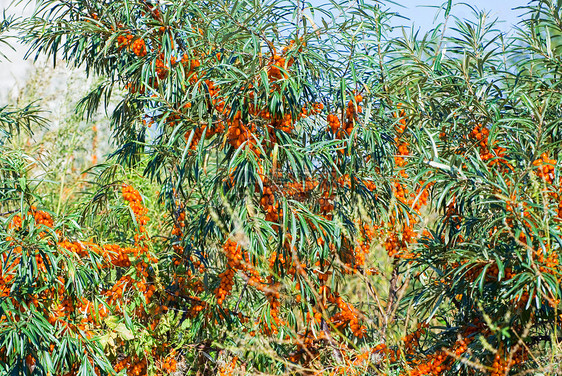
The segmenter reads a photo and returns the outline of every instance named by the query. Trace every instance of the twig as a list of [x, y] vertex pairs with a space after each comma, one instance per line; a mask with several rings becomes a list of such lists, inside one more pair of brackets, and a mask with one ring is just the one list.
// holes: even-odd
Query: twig
[[393, 268], [390, 283], [389, 289], [388, 300], [386, 309], [385, 322], [382, 329], [382, 337], [385, 338], [389, 323], [392, 321], [391, 316], [393, 313], [393, 309], [394, 303], [396, 299], [396, 295], [398, 290], [397, 285], [399, 275], [398, 271], [399, 267], [399, 258], [395, 257], [393, 263]]
[[17, 212], [20, 210], [14, 209], [16, 210], [12, 210], [7, 212], [0, 213], [0, 216], [4, 216], [12, 214]]

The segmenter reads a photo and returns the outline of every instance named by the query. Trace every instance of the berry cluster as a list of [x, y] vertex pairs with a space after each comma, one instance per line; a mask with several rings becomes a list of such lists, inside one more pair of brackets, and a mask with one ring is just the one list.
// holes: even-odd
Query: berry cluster
[[547, 154], [543, 153], [540, 158], [534, 161], [533, 164], [537, 169], [537, 175], [543, 179], [547, 184], [553, 184], [554, 180], [554, 169], [557, 164], [556, 160], [549, 158]]

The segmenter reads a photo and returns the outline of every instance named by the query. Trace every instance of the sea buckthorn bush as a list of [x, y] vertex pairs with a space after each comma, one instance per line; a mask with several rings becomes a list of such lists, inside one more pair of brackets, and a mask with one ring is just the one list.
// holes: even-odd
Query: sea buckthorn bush
[[[392, 31], [397, 19], [382, 2], [341, 1], [320, 9], [301, 1], [193, 1], [189, 2], [42, 0], [33, 16], [18, 25], [32, 55], [56, 58], [100, 77], [100, 83], [78, 103], [77, 111], [87, 119], [115, 94], [121, 98], [111, 115], [114, 153], [90, 171], [91, 182], [83, 186], [83, 198], [76, 198], [80, 212], [56, 216], [41, 196], [23, 157], [2, 159], [1, 217], [0, 354], [3, 372], [20, 375], [215, 375], [257, 374], [334, 375], [485, 375], [556, 374], [560, 368], [560, 261], [562, 209], [560, 158], [562, 96], [559, 88], [561, 11], [557, 1], [535, 0], [520, 9], [521, 17], [512, 37], [504, 35], [486, 13], [475, 11], [470, 19], [455, 18], [456, 4], [449, 0], [440, 9], [442, 22], [424, 36]], [[18, 117], [2, 109], [7, 119]], [[20, 123], [6, 127], [8, 135]]]

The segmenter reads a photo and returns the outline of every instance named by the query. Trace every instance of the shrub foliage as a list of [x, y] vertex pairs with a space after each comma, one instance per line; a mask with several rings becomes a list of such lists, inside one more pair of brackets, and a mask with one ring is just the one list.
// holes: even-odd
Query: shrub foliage
[[452, 0], [439, 8], [444, 22], [425, 35], [392, 29], [397, 18], [380, 2], [340, 1], [319, 9], [300, 1], [143, 1], [41, 0], [34, 15], [16, 24], [33, 57], [46, 56], [100, 76], [99, 83], [76, 106], [80, 114], [89, 119], [116, 94], [120, 101], [110, 115], [114, 152], [105, 163], [93, 167], [73, 213], [56, 215], [44, 193], [51, 185], [34, 176], [31, 158], [16, 147], [17, 131], [45, 124], [32, 107], [0, 109], [0, 250], [0, 370], [13, 375], [295, 374], [302, 375], [476, 375], [555, 374], [559, 368], [561, 272], [562, 179], [560, 173], [562, 94], [560, 85], [562, 21], [559, 1], [535, 0], [523, 9], [513, 37], [504, 35], [486, 13], [475, 10], [472, 19], [456, 19]]

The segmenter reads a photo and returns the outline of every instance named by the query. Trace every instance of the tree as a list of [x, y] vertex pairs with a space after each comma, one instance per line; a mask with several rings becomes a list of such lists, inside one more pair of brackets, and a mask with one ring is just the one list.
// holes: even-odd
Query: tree
[[[8, 236], [3, 255], [29, 240], [22, 254], [46, 242], [58, 271], [67, 274], [66, 251], [79, 258], [85, 277], [94, 282], [89, 296], [75, 288], [58, 294], [74, 301], [88, 324], [67, 329], [86, 351], [83, 359], [66, 358], [57, 321], [50, 342], [26, 340], [23, 351], [12, 351], [7, 339], [0, 341], [6, 352], [8, 369], [15, 373], [99, 373], [151, 374], [177, 371], [293, 374], [513, 374], [541, 366], [541, 358], [556, 355], [560, 288], [559, 259], [561, 210], [559, 169], [559, 59], [548, 38], [561, 30], [559, 6], [549, 1], [533, 1], [519, 25], [519, 36], [509, 41], [475, 9], [475, 21], [455, 19], [450, 1], [443, 5], [445, 22], [421, 39], [414, 35], [391, 39], [391, 15], [381, 3], [337, 2], [329, 12], [301, 2], [204, 1], [180, 2], [49, 0], [40, 2], [36, 13], [22, 28], [33, 53], [61, 59], [105, 79], [80, 102], [79, 109], [87, 118], [120, 87], [126, 91], [112, 115], [116, 162], [158, 184], [160, 203], [152, 216], [167, 217], [167, 223], [151, 224], [147, 200], [126, 181], [149, 185], [127, 177], [113, 163], [99, 166], [96, 192], [84, 210], [84, 230], [96, 235], [95, 242], [71, 242], [68, 234], [54, 231], [50, 240], [35, 225], [52, 219], [30, 205], [4, 222]], [[4, 302], [26, 302], [30, 297], [14, 294], [21, 289], [12, 283]], [[21, 285], [50, 289], [41, 272]], [[114, 197], [118, 186], [131, 214], [125, 219]], [[31, 230], [17, 224], [27, 215]], [[120, 224], [118, 228], [102, 225], [109, 220]], [[46, 310], [33, 317], [49, 317]]]

